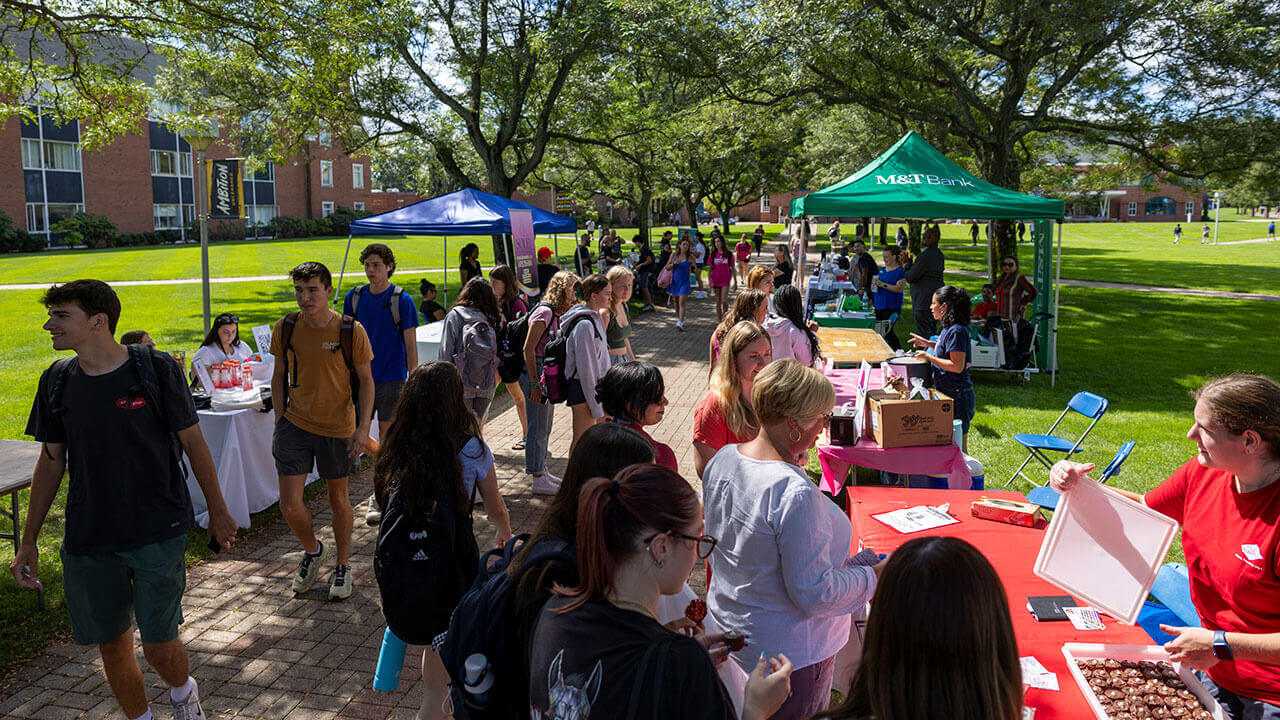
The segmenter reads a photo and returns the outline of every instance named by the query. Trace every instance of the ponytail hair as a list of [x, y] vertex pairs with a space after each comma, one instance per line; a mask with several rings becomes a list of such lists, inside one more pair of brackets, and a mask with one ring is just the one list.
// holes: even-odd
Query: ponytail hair
[[697, 494], [684, 478], [674, 471], [656, 464], [645, 463], [627, 466], [612, 479], [597, 477], [588, 481], [580, 494], [576, 543], [579, 559], [579, 586], [570, 589], [554, 587], [555, 594], [575, 598], [558, 612], [568, 612], [595, 598], [606, 596], [612, 588], [617, 568], [642, 549], [642, 539], [655, 533], [680, 531], [702, 516]]

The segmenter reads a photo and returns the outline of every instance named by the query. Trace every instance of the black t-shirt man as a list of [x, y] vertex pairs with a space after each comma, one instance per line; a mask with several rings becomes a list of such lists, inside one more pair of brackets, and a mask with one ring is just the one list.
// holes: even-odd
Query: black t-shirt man
[[55, 415], [49, 399], [50, 369], [42, 374], [25, 433], [40, 442], [66, 444], [69, 480], [65, 517], [64, 549], [70, 554], [83, 555], [130, 550], [173, 538], [195, 527], [190, 496], [175, 448], [179, 441], [172, 435], [197, 424], [198, 417], [181, 368], [167, 355], [151, 349], [160, 390], [161, 414], [150, 403], [131, 358], [115, 370], [96, 376], [87, 375], [73, 362], [60, 399], [65, 411]]
[[545, 293], [547, 287], [550, 281], [555, 274], [560, 271], [559, 267], [553, 264], [545, 263], [541, 263], [537, 265], [538, 285], [539, 293]]
[[576, 247], [574, 259], [576, 271], [580, 278], [586, 277], [591, 271], [590, 248], [585, 244], [581, 244]]
[[[667, 638], [673, 638], [666, 650], [661, 679], [656, 680], [657, 652], [650, 658], [635, 707], [635, 718], [661, 717], [667, 720], [729, 720], [736, 717], [733, 704], [705, 649], [689, 636], [676, 635], [645, 615], [616, 606], [603, 599], [593, 600], [568, 613], [557, 613], [552, 610], [569, 604], [569, 598], [557, 597], [548, 602], [537, 623], [531, 650], [529, 701], [534, 717], [584, 717], [623, 718], [631, 708], [637, 673], [647, 650]], [[656, 694], [660, 707], [654, 710], [655, 685], [661, 684]]]

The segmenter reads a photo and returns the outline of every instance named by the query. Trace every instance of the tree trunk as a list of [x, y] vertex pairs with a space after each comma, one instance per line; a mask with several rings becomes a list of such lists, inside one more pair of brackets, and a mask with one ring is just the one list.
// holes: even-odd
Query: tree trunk
[[874, 241], [871, 236], [870, 231], [870, 218], [863, 216], [860, 221], [859, 224], [862, 230], [862, 236], [870, 248], [874, 249]]
[[[1012, 147], [999, 143], [987, 143], [973, 145], [980, 174], [985, 180], [999, 186], [1015, 191], [1020, 191], [1021, 166]], [[1005, 256], [1018, 257], [1018, 253], [1015, 222], [1007, 220], [998, 220], [993, 223], [992, 233], [988, 245], [988, 253], [993, 283], [1000, 270], [1000, 259]]]
[[651, 219], [649, 209], [652, 202], [653, 193], [651, 189], [647, 187], [643, 187], [640, 191], [641, 208], [638, 217], [638, 233], [641, 237], [648, 238], [651, 224]]
[[881, 217], [879, 224], [879, 233], [880, 243], [882, 247], [888, 247], [887, 232], [888, 222], [886, 217]]
[[908, 233], [908, 248], [913, 256], [918, 255], [922, 249], [922, 237], [923, 221], [916, 219], [907, 219]]

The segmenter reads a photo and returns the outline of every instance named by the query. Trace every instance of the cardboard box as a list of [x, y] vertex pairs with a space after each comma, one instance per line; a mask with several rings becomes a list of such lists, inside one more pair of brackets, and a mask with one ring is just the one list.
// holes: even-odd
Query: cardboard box
[[971, 513], [974, 517], [1028, 527], [1032, 527], [1039, 516], [1039, 507], [1033, 504], [994, 498], [982, 498], [971, 503]]
[[897, 393], [871, 389], [868, 393], [868, 414], [873, 437], [882, 448], [947, 445], [952, 443], [954, 404], [952, 398], [940, 392], [933, 391], [934, 399], [926, 400], [917, 399], [900, 400]]

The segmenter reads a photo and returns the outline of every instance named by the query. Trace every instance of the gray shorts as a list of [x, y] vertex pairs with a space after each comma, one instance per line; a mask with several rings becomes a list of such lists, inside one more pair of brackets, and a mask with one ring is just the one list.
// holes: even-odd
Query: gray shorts
[[393, 420], [395, 407], [404, 384], [406, 380], [395, 380], [375, 383], [374, 404], [374, 413], [379, 422], [389, 422]]
[[321, 479], [328, 480], [350, 477], [358, 468], [357, 461], [348, 457], [348, 439], [321, 436], [299, 428], [283, 416], [277, 423], [273, 432], [272, 451], [278, 476], [303, 476], [310, 473], [314, 464]]

